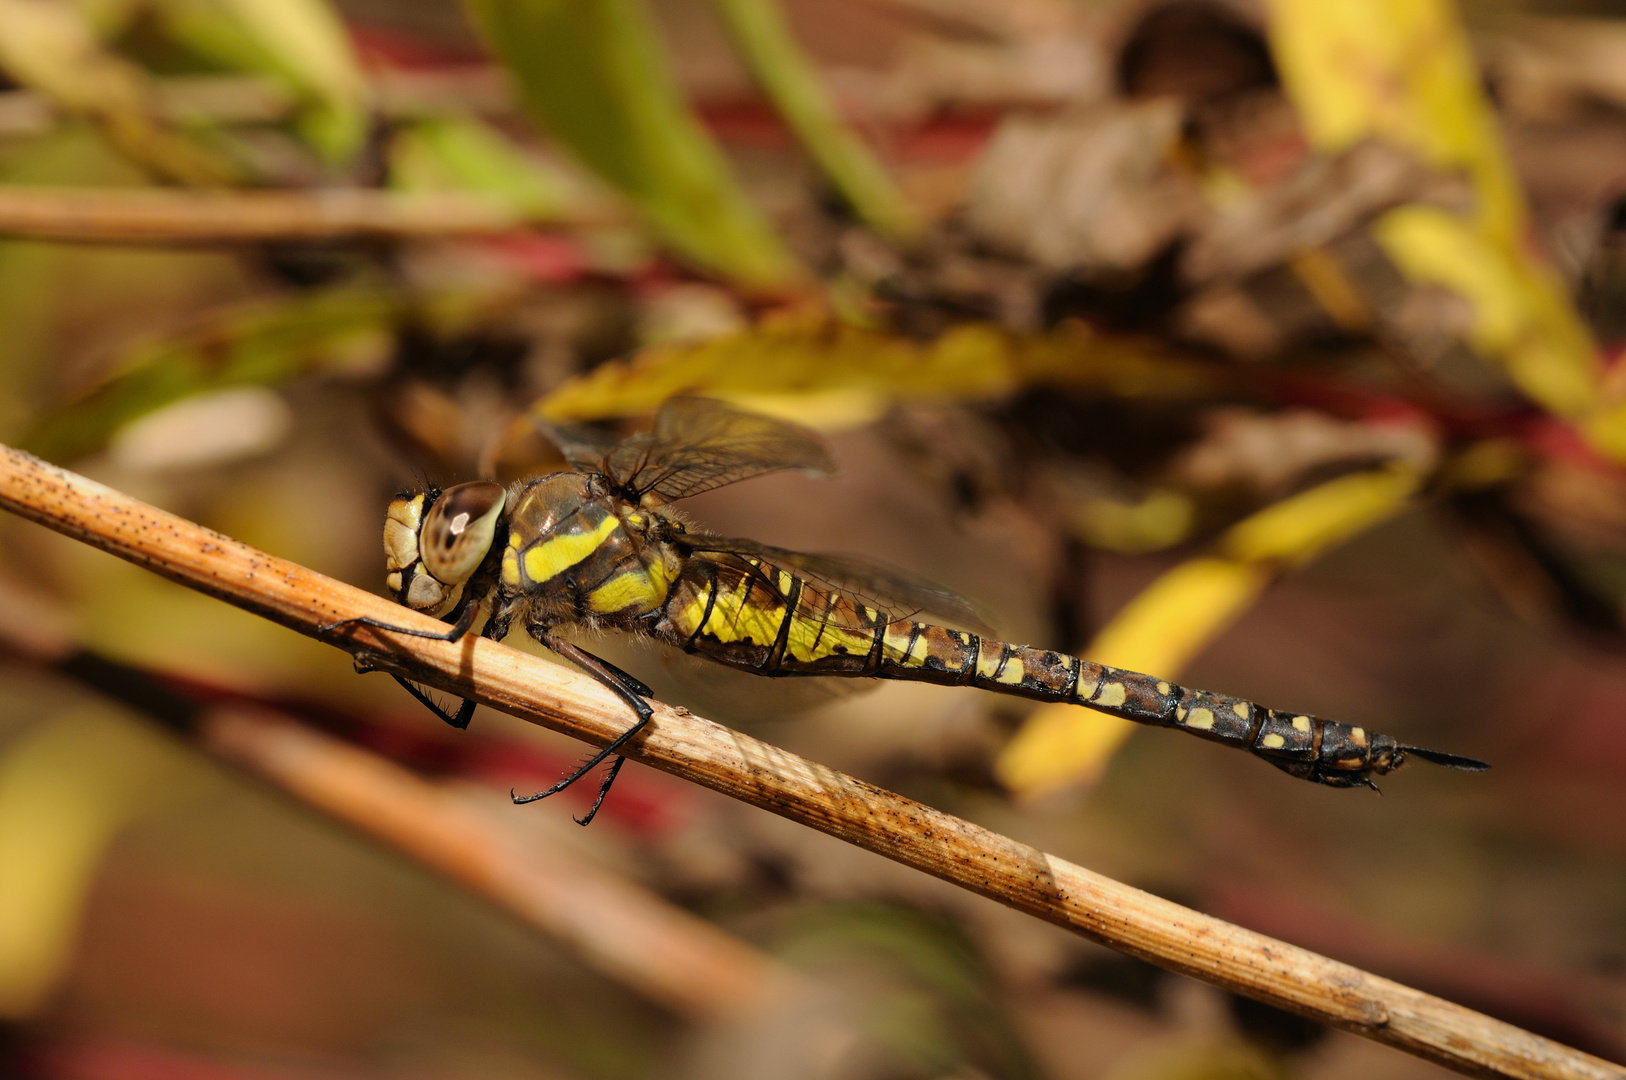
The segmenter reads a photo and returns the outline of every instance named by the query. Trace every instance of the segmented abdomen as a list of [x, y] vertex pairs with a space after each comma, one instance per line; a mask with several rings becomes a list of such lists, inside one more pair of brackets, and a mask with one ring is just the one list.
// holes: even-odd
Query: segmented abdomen
[[1360, 786], [1402, 764], [1405, 754], [1393, 738], [1355, 726], [1268, 709], [1242, 699], [1186, 688], [1158, 678], [1086, 661], [1065, 654], [981, 638], [975, 634], [906, 619], [889, 619], [883, 612], [759, 560], [742, 557], [733, 562], [691, 559], [675, 582], [655, 634], [674, 645], [735, 667], [769, 676], [877, 677], [975, 687], [1045, 701], [1074, 703], [1140, 723], [1169, 727], [1250, 751], [1294, 776], [1334, 786]]
[[[1247, 750], [1296, 777], [1340, 787], [1366, 786], [1372, 776], [1387, 773], [1403, 763], [1401, 748], [1394, 738], [1367, 729], [1298, 713], [1280, 712], [1239, 698], [1185, 687], [1162, 679], [1045, 650], [976, 638], [961, 651], [976, 656], [961, 660], [973, 671], [967, 682], [986, 689], [1044, 700], [1071, 702], [1140, 723], [1175, 728], [1209, 740]], [[910, 677], [883, 662], [882, 676]]]

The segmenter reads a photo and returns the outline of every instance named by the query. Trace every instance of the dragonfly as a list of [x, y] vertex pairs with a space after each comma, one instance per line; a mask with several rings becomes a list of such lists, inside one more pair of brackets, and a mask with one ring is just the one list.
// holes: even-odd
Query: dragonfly
[[[985, 632], [974, 604], [942, 587], [859, 560], [791, 551], [692, 529], [669, 504], [736, 482], [787, 469], [829, 476], [835, 469], [825, 446], [811, 431], [705, 398], [677, 396], [660, 408], [652, 429], [611, 443], [580, 429], [547, 428], [571, 468], [505, 485], [486, 479], [399, 495], [389, 504], [384, 528], [387, 586], [396, 602], [450, 624], [445, 631], [420, 631], [362, 617], [329, 626], [364, 625], [408, 636], [458, 641], [486, 614], [480, 635], [500, 642], [518, 622], [538, 642], [583, 670], [624, 701], [636, 718], [625, 731], [552, 787], [513, 800], [523, 804], [557, 794], [612, 758], [584, 826], [600, 809], [626, 758], [619, 752], [651, 722], [651, 688], [560, 634], [573, 627], [632, 633], [756, 676], [891, 679], [970, 687], [1047, 702], [1064, 702], [1244, 749], [1297, 778], [1334, 787], [1369, 787], [1413, 757], [1457, 770], [1482, 771], [1490, 766], [1475, 759], [1409, 745], [1362, 726], [1286, 711], [1049, 650], [997, 640]], [[446, 723], [466, 729], [476, 704], [466, 699], [454, 714], [398, 675], [396, 680]]]

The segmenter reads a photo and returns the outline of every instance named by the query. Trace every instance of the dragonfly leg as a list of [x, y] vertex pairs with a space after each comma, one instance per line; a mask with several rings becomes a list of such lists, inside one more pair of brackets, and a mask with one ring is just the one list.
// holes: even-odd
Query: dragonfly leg
[[408, 636], [455, 643], [460, 640], [472, 626], [481, 605], [478, 598], [470, 596], [463, 601], [457, 620], [444, 632], [423, 631], [402, 627], [369, 617], [360, 617], [336, 621], [319, 627], [318, 632], [326, 632], [349, 626], [366, 626]]
[[476, 702], [470, 699], [463, 699], [456, 714], [451, 713], [412, 683], [398, 675], [392, 674], [392, 678], [437, 717], [446, 723], [460, 730], [466, 730], [476, 707]]
[[628, 704], [638, 717], [631, 727], [591, 757], [569, 775], [545, 790], [526, 796], [510, 793], [515, 804], [523, 804], [549, 797], [566, 789], [584, 777], [607, 758], [615, 756], [592, 807], [584, 817], [573, 819], [584, 826], [591, 822], [602, 805], [626, 758], [615, 753], [643, 730], [653, 716], [653, 710], [646, 699], [652, 692], [645, 684], [575, 644], [555, 637], [539, 627], [532, 627], [531, 632], [541, 643], [562, 657], [576, 664]]
[[[457, 621], [444, 633], [420, 631], [394, 626], [378, 620], [363, 618], [344, 620], [320, 627], [324, 631], [350, 625], [365, 625], [410, 636], [453, 642], [460, 640], [470, 629], [481, 605], [477, 597], [470, 596], [464, 599]], [[456, 713], [451, 713], [421, 690], [400, 676], [392, 674], [392, 678], [437, 717], [458, 730], [467, 730], [477, 703], [470, 699], [463, 699]], [[494, 637], [499, 628], [505, 633], [508, 622], [494, 615], [482, 631], [481, 636]]]
[[592, 664], [600, 666], [613, 678], [641, 698], [653, 697], [654, 691], [640, 680], [611, 663], [566, 642], [559, 642], [565, 651], [555, 650], [573, 662], [584, 667], [589, 666], [580, 657], [585, 657]]

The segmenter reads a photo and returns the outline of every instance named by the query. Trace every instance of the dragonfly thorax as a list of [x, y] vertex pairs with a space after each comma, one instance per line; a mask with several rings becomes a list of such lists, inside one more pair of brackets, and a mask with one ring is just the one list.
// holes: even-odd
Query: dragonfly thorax
[[672, 556], [653, 534], [661, 532], [666, 519], [654, 512], [641, 510], [613, 494], [606, 479], [599, 474], [559, 473], [532, 480], [514, 493], [508, 515], [509, 533], [500, 568], [500, 589], [503, 596], [527, 599], [536, 615], [552, 623], [571, 621], [615, 622], [635, 619], [665, 603], [670, 572], [666, 564]]

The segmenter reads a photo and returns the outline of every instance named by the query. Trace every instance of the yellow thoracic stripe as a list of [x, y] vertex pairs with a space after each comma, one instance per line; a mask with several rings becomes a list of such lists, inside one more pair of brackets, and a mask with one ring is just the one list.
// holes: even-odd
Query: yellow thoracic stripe
[[612, 515], [604, 518], [597, 527], [588, 532], [568, 534], [538, 542], [523, 553], [522, 560], [526, 576], [532, 583], [541, 584], [587, 559], [620, 525], [619, 519]]

